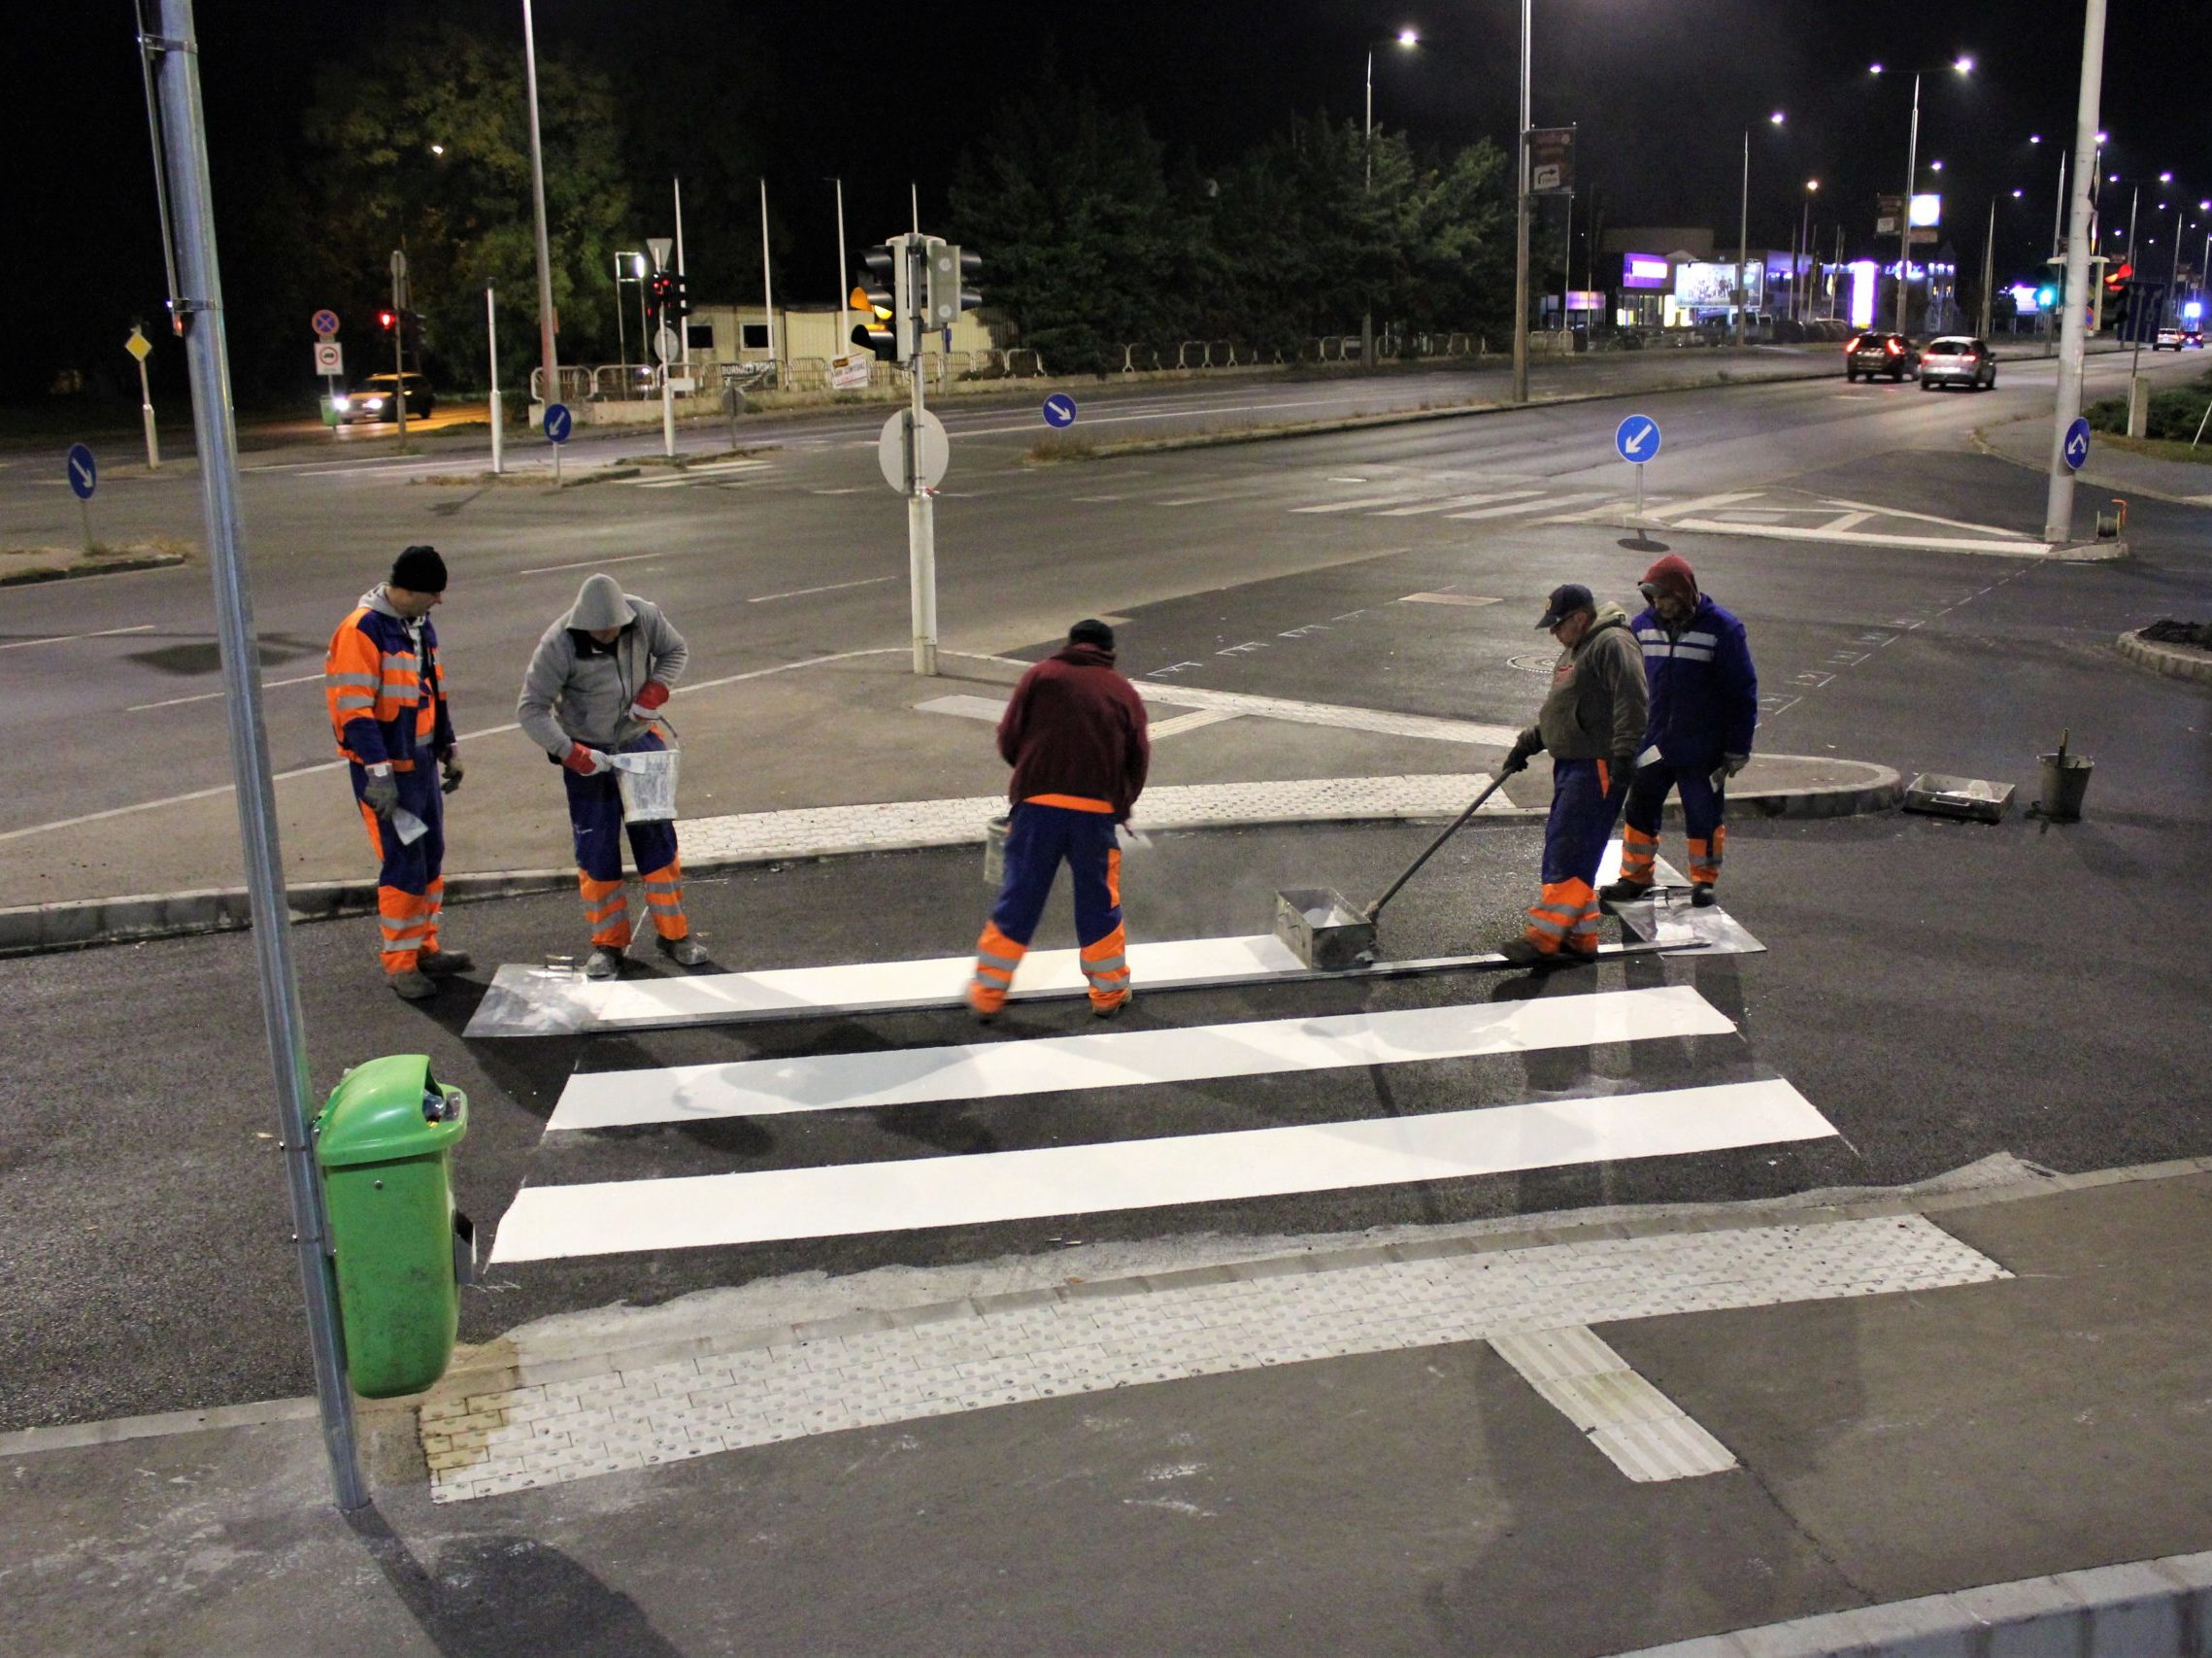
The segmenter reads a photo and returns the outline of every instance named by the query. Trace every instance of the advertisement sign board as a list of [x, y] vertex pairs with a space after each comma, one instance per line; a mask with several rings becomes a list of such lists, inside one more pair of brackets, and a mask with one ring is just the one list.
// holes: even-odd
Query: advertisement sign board
[[1635, 253], [1624, 254], [1622, 287], [1632, 289], [1664, 289], [1670, 286], [1671, 274], [1670, 262], [1665, 256]]
[[[1732, 306], [1735, 301], [1736, 266], [1726, 263], [1687, 262], [1675, 268], [1675, 298], [1683, 306]], [[1746, 261], [1742, 268], [1746, 305], [1756, 310], [1762, 302], [1764, 273], [1760, 261]]]

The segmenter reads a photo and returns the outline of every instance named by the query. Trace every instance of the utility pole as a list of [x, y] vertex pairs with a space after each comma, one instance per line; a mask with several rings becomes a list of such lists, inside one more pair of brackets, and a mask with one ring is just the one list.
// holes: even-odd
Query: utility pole
[[[681, 280], [686, 272], [680, 179], [672, 179], [675, 223], [675, 272]], [[689, 330], [687, 319], [679, 318], [680, 359], [684, 373], [687, 378], [689, 372]]]
[[1512, 401], [1517, 405], [1526, 405], [1529, 395], [1529, 373], [1527, 328], [1530, 277], [1530, 164], [1528, 137], [1531, 119], [1530, 82], [1531, 17], [1532, 0], [1521, 0], [1520, 28], [1520, 93], [1519, 106], [1515, 293], [1513, 323]]
[[[496, 321], [493, 285], [487, 283], [486, 289], [489, 373], [489, 419], [491, 437], [491, 471], [495, 476], [503, 472], [503, 419], [496, 338]], [[620, 310], [619, 287], [616, 309], [619, 317]]]
[[2074, 475], [2065, 458], [2065, 433], [2080, 413], [2083, 369], [2086, 348], [2085, 328], [2090, 274], [2090, 190], [2095, 172], [2105, 25], [2105, 0], [2087, 0], [2074, 151], [2074, 180], [2068, 198], [2068, 228], [2061, 298], [2062, 326], [2052, 429], [2044, 539], [2055, 544], [2072, 540]]
[[[140, 0], [140, 51], [151, 68], [150, 96], [158, 111], [155, 152], [165, 190], [164, 241], [173, 248], [176, 276], [169, 306], [185, 345], [200, 469], [203, 524], [214, 589], [232, 761], [266, 1033], [275, 1087], [281, 1147], [290, 1200], [293, 1248], [307, 1306], [309, 1341], [323, 1438], [339, 1509], [351, 1512], [366, 1506], [371, 1497], [360, 1460], [341, 1337], [322, 1190], [309, 1134], [311, 1089], [261, 694], [261, 675], [240, 510], [236, 441], [191, 0], [158, 0], [158, 33], [144, 30], [145, 0]], [[168, 201], [175, 204], [175, 225], [166, 222]]]
[[1908, 143], [1908, 166], [1899, 215], [1899, 258], [1894, 331], [1902, 335], [1906, 330], [1911, 238], [1911, 205], [1917, 179], [1917, 138], [1920, 108], [1921, 73], [1916, 70]]
[[531, 0], [522, 0], [527, 115], [531, 169], [534, 235], [537, 268], [542, 376], [542, 404], [549, 406], [561, 400], [555, 336], [555, 324], [542, 151]]
[[1748, 198], [1749, 128], [1743, 134], [1742, 170], [1742, 186], [1739, 211], [1739, 242], [1734, 283], [1734, 316], [1733, 344], [1740, 349], [1744, 343], [1744, 316], [1746, 301], [1745, 266], [1748, 261]]
[[777, 350], [776, 320], [773, 302], [769, 238], [768, 204], [765, 178], [759, 180], [763, 267], [764, 310], [767, 344], [777, 388], [782, 389], [785, 384], [785, 360]]
[[394, 316], [393, 333], [395, 356], [395, 406], [399, 446], [404, 451], [406, 443], [406, 395], [404, 358], [404, 343], [407, 324], [407, 265], [404, 251], [394, 250], [389, 260], [392, 291], [391, 305]]
[[1989, 211], [1988, 228], [1985, 245], [1985, 254], [1978, 336], [1986, 341], [1990, 335], [1993, 322], [1994, 241], [1997, 199], [1993, 195]]

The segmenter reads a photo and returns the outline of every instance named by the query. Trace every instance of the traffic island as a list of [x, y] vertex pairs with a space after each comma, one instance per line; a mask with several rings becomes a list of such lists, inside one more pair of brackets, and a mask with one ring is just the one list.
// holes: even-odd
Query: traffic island
[[2212, 685], [2212, 625], [2191, 625], [2167, 620], [2120, 635], [2116, 644], [2122, 656], [2162, 675]]
[[114, 546], [97, 543], [88, 548], [0, 548], [0, 588], [172, 566], [184, 562], [188, 555], [183, 544], [161, 538]]

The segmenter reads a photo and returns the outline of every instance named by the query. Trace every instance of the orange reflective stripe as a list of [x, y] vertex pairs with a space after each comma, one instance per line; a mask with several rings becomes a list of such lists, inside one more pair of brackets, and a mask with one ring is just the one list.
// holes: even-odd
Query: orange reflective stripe
[[1602, 759], [1595, 761], [1601, 794], [1610, 794], [1610, 770], [1608, 762]]
[[1114, 808], [1111, 802], [1095, 798], [1056, 794], [1046, 794], [1027, 797], [1021, 803], [1035, 804], [1086, 812], [1111, 814]]
[[1625, 825], [1623, 831], [1624, 846], [1657, 847], [1659, 838], [1656, 834], [1643, 831], [1631, 825]]
[[1122, 856], [1120, 847], [1109, 848], [1107, 870], [1107, 882], [1110, 903], [1118, 910], [1122, 904], [1121, 879]]

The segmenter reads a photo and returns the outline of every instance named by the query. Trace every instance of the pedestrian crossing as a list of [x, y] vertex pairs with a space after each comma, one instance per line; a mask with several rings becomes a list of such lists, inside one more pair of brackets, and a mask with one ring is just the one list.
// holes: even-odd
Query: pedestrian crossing
[[[526, 1181], [498, 1224], [489, 1260], [507, 1266], [987, 1228], [1082, 1215], [1118, 1215], [1453, 1181], [1828, 1139], [1836, 1132], [1794, 1085], [1757, 1066], [1729, 1016], [1691, 985], [1673, 984], [1195, 1025], [914, 1045], [863, 1042], [852, 1051], [822, 1051], [802, 1032], [737, 1059], [574, 1072], [562, 1088]], [[984, 1128], [974, 1134], [923, 1134], [922, 1156], [906, 1130], [947, 1111]], [[754, 1148], [738, 1167], [701, 1167], [693, 1135], [699, 1146]]]
[[[1615, 490], [1571, 487], [1531, 478], [1482, 478], [1459, 472], [1392, 478], [1380, 474], [1312, 478], [1293, 475], [1202, 481], [1178, 490], [1162, 485], [1156, 493], [1132, 492], [1070, 497], [1074, 504], [1106, 504], [1171, 509], [1201, 505], [1281, 512], [1293, 518], [1325, 520], [1358, 517], [1386, 520], [1477, 523], [1521, 520], [1538, 523], [1596, 522], [1635, 512], [1635, 499]], [[1666, 506], [1667, 496], [1653, 493], [1643, 504], [1648, 517]]]
[[757, 457], [743, 457], [731, 460], [686, 466], [674, 475], [643, 476], [621, 481], [631, 488], [650, 490], [722, 487], [742, 487], [759, 481], [760, 475], [772, 470], [772, 461]]

